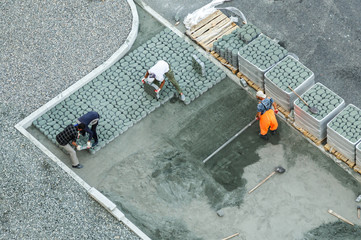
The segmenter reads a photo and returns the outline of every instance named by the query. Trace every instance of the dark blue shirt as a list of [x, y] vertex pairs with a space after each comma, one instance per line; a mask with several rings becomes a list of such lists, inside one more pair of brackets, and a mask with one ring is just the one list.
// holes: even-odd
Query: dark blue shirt
[[257, 112], [261, 112], [261, 115], [265, 114], [264, 113], [272, 108], [272, 105], [274, 101], [272, 98], [266, 98], [262, 100], [257, 106]]
[[88, 126], [93, 120], [98, 119], [99, 119], [99, 114], [97, 112], [93, 111], [89, 112], [79, 118], [78, 119], [78, 123], [84, 123], [85, 125], [85, 129], [83, 130], [89, 134], [89, 139], [88, 137], [89, 142], [91, 140], [93, 136], [93, 132], [90, 130]]

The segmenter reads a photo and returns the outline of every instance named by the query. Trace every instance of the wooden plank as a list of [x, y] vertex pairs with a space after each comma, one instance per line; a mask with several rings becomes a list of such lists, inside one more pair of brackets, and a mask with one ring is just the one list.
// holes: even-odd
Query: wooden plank
[[200, 28], [191, 35], [194, 38], [196, 38], [202, 35], [203, 34], [208, 33], [208, 31], [209, 31], [228, 19], [226, 15], [223, 14], [214, 19], [210, 22]]
[[360, 174], [361, 174], [361, 167], [356, 165], [353, 167], [354, 171], [355, 171]]
[[189, 30], [189, 34], [193, 34], [192, 33], [200, 28], [206, 24], [211, 21], [215, 18], [222, 14], [224, 14], [219, 10], [216, 11], [205, 18], [195, 25], [191, 27], [190, 32]]
[[225, 35], [227, 35], [231, 33], [238, 28], [239, 28], [237, 24], [236, 26], [232, 26], [229, 28], [227, 28], [223, 33], [223, 30], [220, 34], [216, 35], [213, 39], [211, 39], [206, 43], [207, 47], [207, 48], [211, 49], [213, 47], [213, 43], [219, 39], [221, 37]]
[[204, 32], [204, 34], [196, 38], [196, 41], [203, 43], [207, 41], [207, 40], [215, 37], [218, 33], [220, 29], [228, 23], [230, 22], [230, 19], [226, 17], [225, 19], [224, 19], [215, 26], [211, 28], [209, 28], [207, 32]]

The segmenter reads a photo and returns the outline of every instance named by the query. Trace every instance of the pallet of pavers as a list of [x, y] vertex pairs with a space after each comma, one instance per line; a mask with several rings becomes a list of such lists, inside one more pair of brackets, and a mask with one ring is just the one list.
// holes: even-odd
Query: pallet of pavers
[[257, 38], [249, 43], [239, 50], [238, 55], [238, 68], [241, 73], [253, 81], [253, 83], [261, 89], [264, 90], [264, 74], [275, 65], [284, 58], [288, 55], [288, 51], [282, 47], [275, 41], [261, 33]]
[[229, 34], [223, 36], [213, 43], [212, 51], [211, 54], [230, 69], [235, 75], [238, 69], [238, 51], [247, 44], [253, 40], [258, 37], [261, 32], [261, 30], [251, 24], [244, 24]]
[[295, 100], [294, 105], [294, 126], [305, 135], [318, 145], [326, 138], [327, 132], [327, 124], [343, 109], [345, 105], [345, 101], [335, 93], [320, 83], [316, 83], [301, 96], [306, 103], [310, 106], [314, 107], [318, 109], [318, 113], [313, 113], [310, 111], [308, 106], [304, 104], [304, 102], [299, 99]]
[[347, 163], [351, 167], [355, 166], [356, 158], [356, 146], [361, 140], [361, 110], [350, 103], [346, 108], [345, 108], [335, 117], [327, 125], [327, 143], [331, 150], [335, 150], [334, 154], [341, 160]]
[[202, 20], [197, 24], [192, 27], [191, 29], [186, 31], [186, 35], [187, 35], [199, 45], [209, 52], [212, 49], [213, 43], [218, 39], [225, 35], [229, 34], [239, 27], [229, 18], [219, 10], [217, 10]]
[[354, 170], [359, 173], [361, 174], [361, 140], [360, 142], [356, 147], [356, 165], [354, 166]]
[[289, 55], [278, 63], [266, 73], [264, 81], [265, 85], [265, 93], [269, 96], [273, 98], [278, 105], [280, 110], [286, 117], [289, 116], [290, 112], [293, 108], [293, 104], [297, 97], [292, 91], [289, 87], [290, 87], [299, 95], [301, 95], [313, 85], [314, 85], [314, 74], [311, 70], [306, 67], [294, 57]]

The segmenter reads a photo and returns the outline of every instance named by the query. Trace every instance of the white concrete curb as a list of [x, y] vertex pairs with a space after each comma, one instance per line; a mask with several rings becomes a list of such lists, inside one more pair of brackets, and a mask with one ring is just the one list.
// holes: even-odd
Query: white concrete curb
[[118, 220], [122, 222], [137, 235], [142, 239], [147, 240], [151, 239], [145, 234], [129, 220], [125, 216], [116, 206], [115, 204], [97, 190], [89, 185], [58, 158], [26, 130], [32, 123], [36, 119], [42, 115], [67, 97], [92, 80], [109, 68], [129, 51], [136, 39], [138, 33], [139, 23], [139, 18], [136, 6], [133, 0], [127, 0], [131, 10], [133, 18], [132, 21], [132, 27], [131, 31], [123, 45], [107, 60], [84, 77], [72, 85], [57, 96], [15, 125], [15, 128], [25, 136], [68, 174], [86, 190], [90, 196], [100, 204]]

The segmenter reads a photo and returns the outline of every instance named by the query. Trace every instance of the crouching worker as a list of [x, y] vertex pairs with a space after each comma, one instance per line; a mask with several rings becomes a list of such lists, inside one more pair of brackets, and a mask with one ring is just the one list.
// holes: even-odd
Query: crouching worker
[[154, 90], [156, 94], [157, 99], [159, 98], [159, 94], [165, 83], [165, 79], [164, 75], [165, 75], [176, 89], [179, 95], [179, 99], [184, 102], [185, 98], [185, 97], [177, 81], [175, 80], [173, 72], [171, 69], [169, 64], [163, 60], [159, 60], [154, 66], [147, 71], [143, 79], [142, 80], [143, 84], [148, 84], [152, 86], [155, 90]]
[[82, 131], [83, 129], [82, 130], [79, 126], [75, 126], [71, 124], [70, 124], [61, 132], [56, 136], [56, 140], [61, 147], [65, 149], [67, 153], [69, 153], [72, 163], [72, 167], [75, 168], [79, 168], [79, 169], [83, 167], [79, 162], [78, 158], [77, 157], [76, 152], [70, 144], [71, 143], [74, 147], [78, 148], [79, 147], [76, 142], [78, 135], [78, 131]]
[[[96, 129], [98, 125], [99, 119], [100, 117], [98, 113], [94, 111], [92, 111], [85, 114], [76, 120], [78, 124], [74, 126], [77, 126], [83, 130], [79, 132], [84, 136], [86, 132], [87, 134], [88, 132], [88, 136], [87, 147], [88, 149], [97, 145], [98, 143], [98, 139], [96, 131]], [[92, 146], [91, 141], [91, 140], [94, 139], [94, 142]], [[88, 127], [91, 126], [91, 129]]]
[[[266, 140], [268, 140], [268, 136], [267, 135], [268, 129], [270, 129], [272, 135], [274, 135], [278, 127], [278, 123], [276, 118], [275, 113], [277, 114], [278, 113], [277, 106], [272, 98], [267, 98], [265, 94], [261, 91], [258, 91], [256, 94], [257, 99], [261, 101], [257, 104], [257, 112], [256, 119], [260, 121], [259, 123], [260, 127], [260, 134], [259, 132], [260, 137]], [[272, 108], [273, 105], [274, 111]]]

